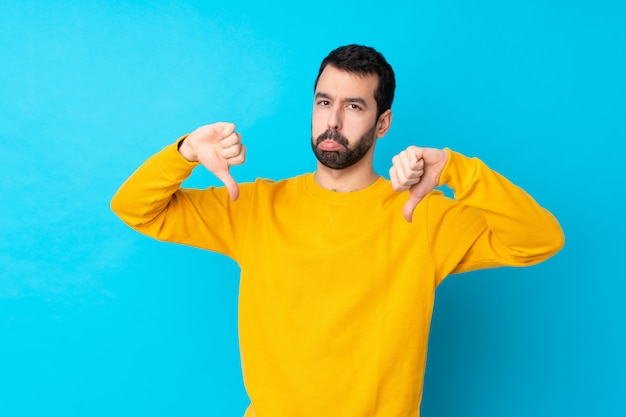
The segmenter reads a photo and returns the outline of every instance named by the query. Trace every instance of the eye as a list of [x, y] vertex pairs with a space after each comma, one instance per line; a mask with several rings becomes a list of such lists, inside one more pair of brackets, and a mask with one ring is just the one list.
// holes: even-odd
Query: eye
[[360, 105], [354, 103], [350, 103], [348, 106], [349, 109], [354, 110], [362, 110], [361, 106], [358, 106]]
[[330, 104], [328, 100], [319, 100], [317, 103], [318, 106], [328, 106]]

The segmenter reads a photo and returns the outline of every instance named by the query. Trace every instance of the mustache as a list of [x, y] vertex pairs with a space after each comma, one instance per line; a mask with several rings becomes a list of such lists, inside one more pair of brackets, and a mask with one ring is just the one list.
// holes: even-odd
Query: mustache
[[336, 130], [332, 129], [328, 129], [327, 131], [318, 136], [316, 143], [318, 145], [325, 140], [330, 139], [347, 148], [349, 143], [346, 137], [344, 136]]

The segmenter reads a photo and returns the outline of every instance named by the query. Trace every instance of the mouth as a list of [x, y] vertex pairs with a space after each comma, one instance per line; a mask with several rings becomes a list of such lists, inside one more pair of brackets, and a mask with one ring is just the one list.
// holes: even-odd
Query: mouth
[[339, 151], [345, 148], [343, 145], [331, 139], [327, 139], [318, 143], [318, 148], [323, 151]]
[[325, 151], [339, 151], [342, 149], [348, 149], [348, 140], [336, 130], [331, 130], [329, 129], [321, 135], [318, 138], [316, 142], [319, 149]]

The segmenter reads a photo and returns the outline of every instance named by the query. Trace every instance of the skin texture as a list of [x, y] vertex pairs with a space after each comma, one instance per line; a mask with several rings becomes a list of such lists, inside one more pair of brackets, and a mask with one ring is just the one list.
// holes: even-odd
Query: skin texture
[[[392, 112], [388, 109], [376, 118], [377, 104], [373, 94], [379, 82], [376, 75], [355, 75], [328, 65], [319, 77], [314, 97], [311, 130], [313, 151], [319, 159], [315, 178], [320, 187], [339, 192], [355, 191], [368, 187], [380, 177], [373, 169], [373, 158], [376, 141], [385, 136], [391, 126]], [[234, 123], [218, 122], [198, 127], [180, 145], [179, 152], [187, 161], [200, 163], [219, 178], [227, 188], [231, 199], [236, 200], [239, 194], [239, 188], [229, 171], [230, 167], [245, 163], [246, 149]], [[439, 179], [448, 157], [447, 152], [439, 149], [410, 146], [393, 157], [389, 175], [393, 189], [399, 192], [409, 190], [409, 196], [402, 213], [407, 221], [411, 221], [414, 210], [423, 197], [439, 185]]]

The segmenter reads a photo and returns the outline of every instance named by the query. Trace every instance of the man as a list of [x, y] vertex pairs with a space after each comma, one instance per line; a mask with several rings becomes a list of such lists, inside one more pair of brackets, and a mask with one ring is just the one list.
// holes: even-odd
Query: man
[[[504, 265], [521, 266], [536, 264], [555, 254], [563, 246], [563, 235], [556, 219], [523, 191], [476, 159], [471, 159], [451, 151], [411, 146], [393, 158], [389, 181], [376, 174], [372, 165], [375, 141], [386, 134], [392, 122], [391, 106], [395, 87], [394, 72], [381, 54], [369, 47], [352, 45], [335, 49], [322, 63], [315, 86], [312, 119], [312, 148], [318, 160], [316, 172], [277, 182], [262, 179], [238, 186], [230, 175], [228, 167], [244, 163], [245, 149], [233, 123], [218, 123], [202, 126], [146, 161], [122, 186], [112, 201], [112, 209], [128, 224], [142, 233], [163, 240], [186, 244], [222, 253], [237, 261], [241, 269], [239, 312], [240, 346], [244, 380], [251, 402], [245, 417], [394, 417], [419, 415], [429, 329], [436, 287], [448, 274]], [[199, 162], [218, 176], [226, 186], [200, 190], [179, 188]], [[446, 183], [455, 193], [454, 201], [433, 188]]]

